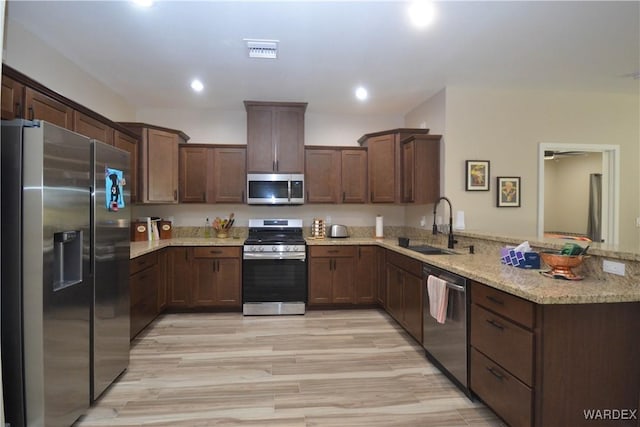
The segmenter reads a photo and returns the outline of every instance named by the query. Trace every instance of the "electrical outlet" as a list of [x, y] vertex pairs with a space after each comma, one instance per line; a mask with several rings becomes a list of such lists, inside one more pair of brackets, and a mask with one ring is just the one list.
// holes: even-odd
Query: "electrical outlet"
[[425, 227], [426, 225], [426, 216], [422, 216], [420, 220], [420, 225], [421, 227]]
[[637, 217], [635, 221], [635, 226], [640, 228], [640, 217]]
[[603, 260], [603, 271], [606, 272], [622, 276], [626, 275], [625, 274], [625, 264], [623, 263], [605, 260]]

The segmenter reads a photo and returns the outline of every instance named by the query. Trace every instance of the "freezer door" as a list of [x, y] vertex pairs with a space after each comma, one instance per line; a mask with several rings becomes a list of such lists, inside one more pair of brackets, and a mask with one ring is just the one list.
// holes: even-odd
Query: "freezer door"
[[1, 191], [2, 219], [1, 223], [2, 283], [0, 287], [2, 307], [0, 311], [1, 319], [2, 377], [4, 385], [4, 404], [6, 421], [17, 426], [25, 425], [26, 411], [24, 399], [25, 394], [23, 373], [22, 342], [22, 272], [21, 268], [22, 246], [21, 234], [22, 214], [22, 127], [12, 123], [2, 122], [2, 126], [0, 150], [1, 154]]
[[97, 399], [112, 382], [127, 368], [129, 362], [130, 330], [129, 257], [130, 192], [125, 180], [129, 177], [129, 153], [95, 140], [92, 142], [94, 163], [93, 167], [94, 187], [92, 209], [93, 270], [92, 341], [91, 400]]
[[24, 128], [23, 195], [22, 238], [24, 346], [24, 371], [26, 387], [27, 425], [68, 426], [87, 410], [89, 403], [89, 332], [90, 284], [89, 258], [90, 164], [90, 143], [89, 139], [64, 129], [43, 122], [40, 128]]

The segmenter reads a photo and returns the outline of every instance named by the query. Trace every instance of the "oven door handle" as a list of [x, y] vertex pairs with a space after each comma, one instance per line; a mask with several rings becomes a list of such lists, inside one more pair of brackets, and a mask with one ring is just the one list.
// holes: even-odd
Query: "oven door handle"
[[280, 253], [282, 254], [274, 253], [243, 253], [243, 260], [267, 260], [271, 259], [276, 260], [295, 260], [306, 261], [306, 253]]

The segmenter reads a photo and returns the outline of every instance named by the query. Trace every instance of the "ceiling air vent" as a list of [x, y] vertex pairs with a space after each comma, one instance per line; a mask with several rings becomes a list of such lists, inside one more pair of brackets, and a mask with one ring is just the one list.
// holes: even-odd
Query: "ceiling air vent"
[[247, 44], [249, 58], [272, 59], [277, 59], [278, 45], [279, 41], [277, 40], [243, 39]]

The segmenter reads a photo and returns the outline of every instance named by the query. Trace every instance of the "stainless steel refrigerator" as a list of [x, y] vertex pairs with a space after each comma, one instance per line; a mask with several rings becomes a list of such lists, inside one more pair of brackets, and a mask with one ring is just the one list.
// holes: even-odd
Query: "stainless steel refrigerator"
[[45, 122], [16, 120], [2, 123], [1, 155], [2, 257], [1, 321], [2, 359], [5, 417], [10, 426], [69, 426], [89, 407], [91, 399], [101, 392], [108, 371], [113, 380], [128, 365], [128, 228], [129, 222], [128, 191], [119, 191], [121, 209], [111, 201], [105, 181], [107, 162], [111, 171], [121, 169], [123, 178], [128, 175], [128, 155], [120, 150], [108, 147], [117, 160], [100, 160], [103, 144]]

